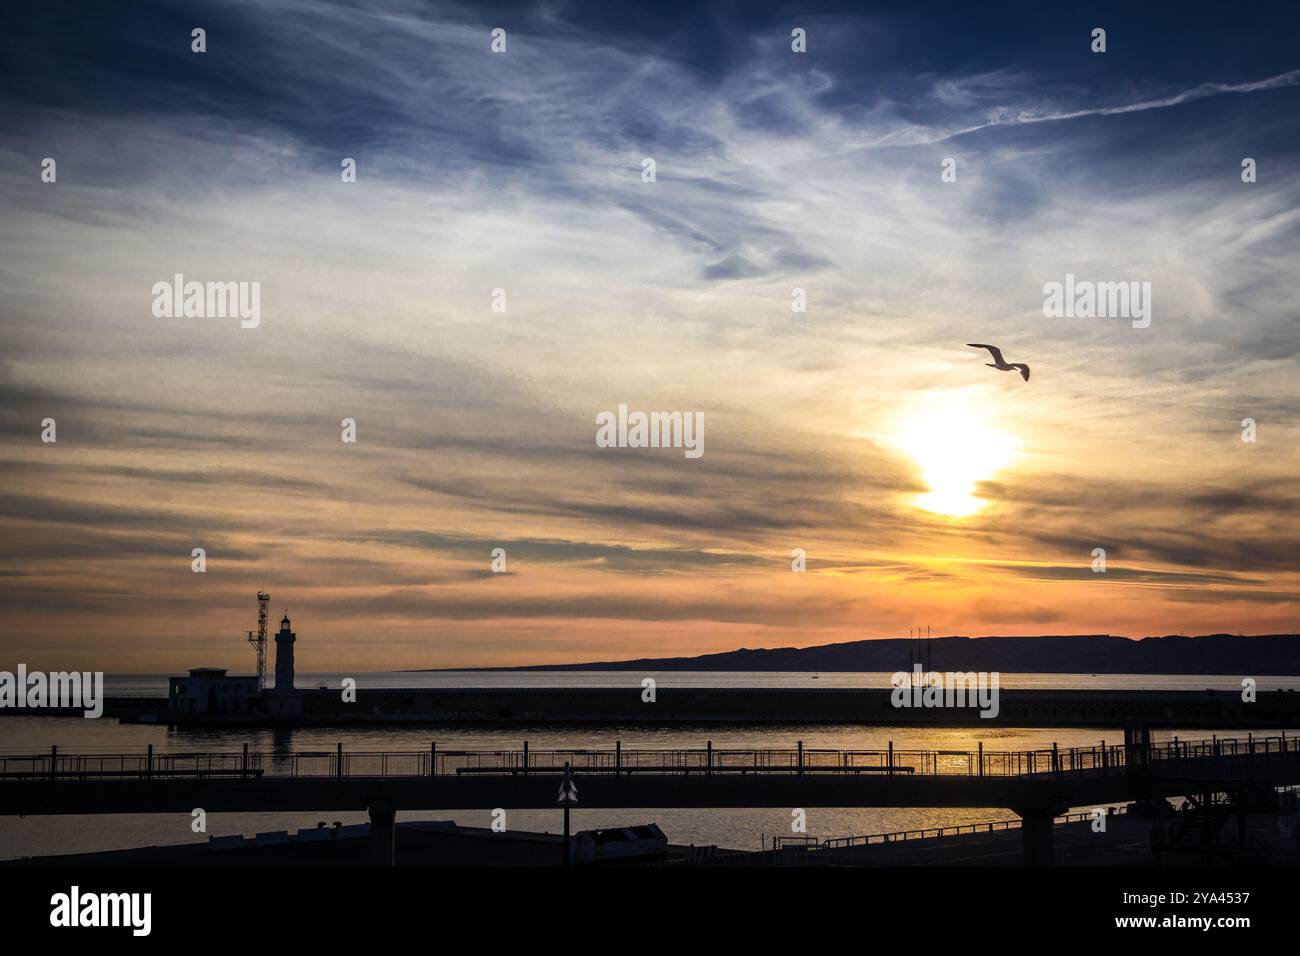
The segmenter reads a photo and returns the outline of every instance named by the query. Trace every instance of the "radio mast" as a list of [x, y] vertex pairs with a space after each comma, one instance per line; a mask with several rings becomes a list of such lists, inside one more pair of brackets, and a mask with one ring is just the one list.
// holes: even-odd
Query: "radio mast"
[[256, 672], [259, 692], [265, 689], [265, 674], [269, 601], [269, 595], [259, 590], [257, 594], [258, 606], [258, 628], [256, 634], [249, 630], [247, 639], [248, 643], [255, 648], [257, 660], [257, 668]]

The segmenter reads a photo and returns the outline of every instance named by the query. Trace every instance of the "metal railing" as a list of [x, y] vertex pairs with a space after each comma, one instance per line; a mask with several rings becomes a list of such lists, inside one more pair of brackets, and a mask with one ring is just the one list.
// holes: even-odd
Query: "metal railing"
[[798, 775], [895, 775], [1024, 777], [1119, 774], [1139, 770], [1157, 773], [1190, 769], [1206, 776], [1228, 776], [1250, 762], [1300, 758], [1300, 736], [1280, 736], [1171, 741], [1147, 746], [1115, 745], [1011, 751], [900, 750], [839, 750], [804, 748], [801, 743], [794, 749], [715, 749], [710, 742], [705, 748], [660, 750], [626, 749], [619, 744], [612, 749], [534, 750], [526, 742], [522, 750], [446, 750], [431, 742], [429, 750], [400, 752], [346, 752], [340, 743], [334, 750], [305, 752], [243, 751], [191, 753], [154, 752], [151, 746], [144, 754], [63, 754], [55, 747], [46, 753], [0, 756], [0, 781], [29, 779], [90, 780], [110, 778], [163, 779], [246, 777], [302, 778], [357, 777], [372, 778], [471, 775], [511, 776], [562, 773], [567, 763], [576, 774], [633, 775], [650, 774], [695, 775], [793, 774]]
[[[1022, 819], [1016, 818], [1007, 820], [926, 828], [833, 838], [816, 841], [812, 849], [837, 849], [849, 847], [881, 844], [915, 840], [940, 839], [947, 837], [1021, 829]], [[1054, 824], [1090, 822], [1094, 819], [1093, 811], [1083, 811], [1056, 816]], [[1108, 810], [1107, 817], [1124, 815], [1128, 807], [1113, 807]], [[784, 841], [791, 839], [782, 837], [778, 847], [787, 845]], [[803, 846], [802, 840], [788, 845]]]

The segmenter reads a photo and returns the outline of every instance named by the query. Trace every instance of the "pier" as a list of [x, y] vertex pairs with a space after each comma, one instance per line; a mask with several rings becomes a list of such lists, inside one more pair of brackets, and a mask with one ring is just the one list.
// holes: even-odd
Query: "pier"
[[369, 810], [378, 859], [390, 854], [396, 811], [553, 807], [566, 767], [574, 774], [584, 808], [1006, 807], [1020, 818], [1024, 862], [1034, 865], [1051, 862], [1052, 820], [1074, 808], [1182, 796], [1201, 806], [1242, 814], [1276, 806], [1276, 787], [1300, 784], [1300, 737], [1272, 736], [1150, 743], [1146, 735], [1131, 733], [1123, 744], [1016, 751], [871, 750], [755, 749], [694, 749], [656, 750], [613, 748], [562, 750], [444, 750], [432, 741], [427, 751], [380, 753], [334, 751], [87, 754], [46, 753], [0, 756], [0, 814], [187, 813], [199, 806], [210, 812], [257, 812], [283, 810]]

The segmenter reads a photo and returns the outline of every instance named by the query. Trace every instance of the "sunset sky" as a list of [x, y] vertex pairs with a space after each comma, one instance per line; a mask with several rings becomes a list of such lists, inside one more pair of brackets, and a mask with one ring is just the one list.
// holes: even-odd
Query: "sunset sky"
[[[293, 617], [300, 671], [522, 664], [672, 655], [898, 636], [928, 623], [936, 634], [1296, 632], [1298, 605], [1300, 50], [1295, 22], [1245, 30], [1240, 6], [1192, 18], [1169, 10], [997, 14], [932, 5], [808, 14], [802, 5], [650, 3], [637, 15], [602, 4], [527, 3], [485, 17], [471, 3], [233, 3], [48, 5], [0, 33], [0, 303], [0, 665], [158, 672], [205, 664], [250, 671], [258, 588]], [[155, 318], [151, 286], [177, 273], [196, 281], [260, 281], [261, 325], [245, 330], [237, 318]], [[1044, 317], [1044, 285], [1070, 274], [1089, 280], [1151, 282], [1153, 321]], [[706, 451], [596, 447], [596, 416], [618, 408], [704, 413]], [[969, 342], [997, 343], [1032, 379], [993, 370]], [[207, 29], [207, 53], [191, 53], [191, 28]], [[1090, 52], [1092, 28], [1107, 28], [1107, 52]], [[506, 549], [508, 574], [491, 572], [491, 549]], [[793, 28], [807, 30], [807, 54], [790, 51]], [[57, 182], [41, 182], [42, 158], [57, 160]], [[1258, 182], [1242, 183], [1244, 157], [1257, 160]], [[194, 547], [206, 548], [207, 572], [191, 572]], [[44, 418], [57, 420], [57, 443], [41, 442]], [[340, 180], [344, 157], [357, 160], [357, 182]], [[341, 442], [340, 420], [351, 417], [359, 441]], [[807, 572], [791, 572], [793, 548], [807, 551]], [[956, 159], [957, 182], [941, 182], [943, 159]], [[507, 31], [506, 53], [489, 50], [496, 27]], [[807, 312], [791, 312], [793, 289], [806, 290]], [[1242, 419], [1257, 421], [1257, 441], [1242, 442]]]

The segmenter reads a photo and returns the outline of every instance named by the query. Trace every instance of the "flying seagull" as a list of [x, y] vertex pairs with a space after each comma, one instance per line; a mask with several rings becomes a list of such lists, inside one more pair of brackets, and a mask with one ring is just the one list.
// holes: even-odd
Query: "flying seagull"
[[987, 349], [995, 362], [985, 364], [1001, 371], [1018, 370], [1025, 381], [1029, 381], [1030, 373], [1029, 365], [1022, 363], [1007, 363], [998, 347], [986, 344], [966, 343], [971, 347]]

